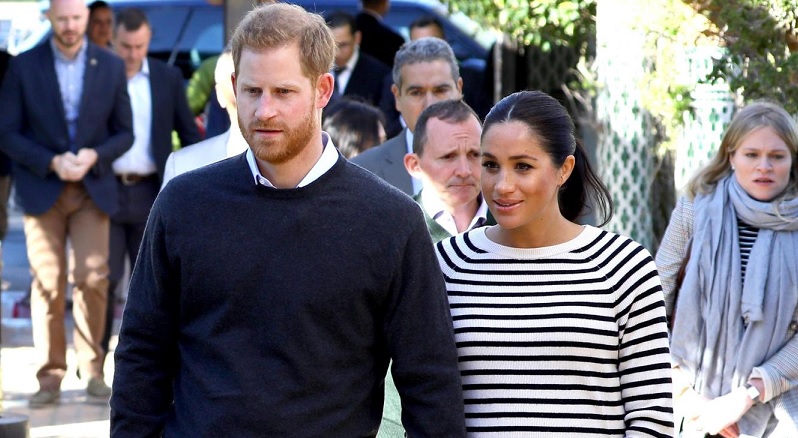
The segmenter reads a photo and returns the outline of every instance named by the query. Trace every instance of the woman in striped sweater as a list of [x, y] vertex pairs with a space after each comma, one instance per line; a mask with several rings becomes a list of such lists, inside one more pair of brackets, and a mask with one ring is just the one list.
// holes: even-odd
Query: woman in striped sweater
[[671, 437], [673, 432], [669, 354], [662, 291], [653, 260], [645, 249], [628, 238], [575, 222], [582, 214], [588, 197], [600, 208], [605, 224], [613, 211], [609, 194], [593, 172], [581, 145], [575, 139], [573, 123], [564, 107], [545, 93], [524, 91], [506, 97], [493, 108], [485, 120], [482, 137], [482, 193], [499, 225], [471, 231], [438, 243], [437, 249], [448, 292], [459, 356], [469, 436], [618, 437]]
[[[798, 437], [798, 339], [794, 336], [798, 323], [798, 170], [796, 162], [798, 147], [798, 128], [791, 115], [775, 103], [755, 102], [740, 110], [729, 125], [716, 156], [688, 184], [687, 195], [678, 200], [655, 261], [661, 273], [668, 311], [674, 321], [671, 343], [674, 371], [674, 393], [677, 418], [684, 417], [684, 437], [717, 434], [724, 437]], [[692, 245], [678, 301], [674, 299], [675, 279], [690, 241]]]

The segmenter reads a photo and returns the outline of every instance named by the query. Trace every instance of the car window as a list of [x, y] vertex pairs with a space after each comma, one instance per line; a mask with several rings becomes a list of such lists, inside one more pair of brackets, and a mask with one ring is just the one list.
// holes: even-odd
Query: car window
[[141, 7], [151, 22], [153, 32], [149, 50], [151, 54], [158, 54], [158, 57], [168, 57], [174, 47], [184, 23], [189, 14], [189, 9], [184, 7], [166, 6], [156, 6], [152, 7]]
[[189, 60], [192, 65], [193, 69], [196, 69], [202, 61], [208, 57], [219, 54], [223, 49], [224, 33], [223, 18], [223, 14], [220, 8], [194, 8], [190, 16], [188, 23], [183, 32], [178, 47], [179, 52], [188, 54]]

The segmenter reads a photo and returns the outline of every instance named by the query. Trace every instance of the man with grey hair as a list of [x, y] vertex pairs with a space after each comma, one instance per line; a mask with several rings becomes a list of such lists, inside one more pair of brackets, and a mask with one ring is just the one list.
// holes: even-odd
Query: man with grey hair
[[451, 48], [446, 41], [428, 36], [406, 44], [397, 52], [392, 72], [393, 82], [391, 89], [396, 101], [396, 107], [407, 126], [394, 138], [355, 157], [352, 161], [370, 171], [410, 196], [419, 192], [421, 188], [421, 181], [411, 177], [404, 165], [405, 154], [413, 152], [413, 134], [416, 122], [422, 111], [430, 105], [439, 101], [462, 98], [462, 82], [457, 61]]
[[111, 434], [114, 438], [139, 436], [234, 437], [368, 437], [377, 434], [383, 402], [384, 380], [389, 365], [404, 406], [403, 423], [410, 436], [465, 437], [463, 398], [445, 286], [419, 206], [375, 176], [343, 158], [321, 126], [321, 115], [335, 88], [331, 69], [335, 52], [335, 39], [322, 18], [294, 5], [278, 3], [257, 7], [246, 15], [232, 36], [233, 78], [239, 126], [249, 146], [248, 152], [175, 177], [160, 193], [150, 215], [137, 264], [132, 277], [115, 358], [116, 367], [111, 404]]

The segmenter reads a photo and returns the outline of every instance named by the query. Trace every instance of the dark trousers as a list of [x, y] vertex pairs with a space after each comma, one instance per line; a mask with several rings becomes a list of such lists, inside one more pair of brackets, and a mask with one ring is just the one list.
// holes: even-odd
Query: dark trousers
[[120, 206], [119, 211], [111, 217], [109, 247], [109, 266], [110, 270], [108, 303], [106, 311], [107, 322], [101, 344], [103, 350], [107, 355], [113, 326], [115, 302], [114, 293], [118, 285], [122, 281], [125, 270], [125, 260], [129, 257], [131, 269], [134, 265], [136, 260], [143, 235], [148, 215], [160, 188], [160, 181], [156, 174], [152, 176], [135, 183], [129, 184], [117, 183]]

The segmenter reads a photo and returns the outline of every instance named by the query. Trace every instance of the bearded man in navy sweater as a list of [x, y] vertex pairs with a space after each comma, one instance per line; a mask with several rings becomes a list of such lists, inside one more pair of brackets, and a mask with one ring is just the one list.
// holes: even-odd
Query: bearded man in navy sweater
[[375, 437], [382, 413], [384, 380], [390, 358], [394, 380], [402, 398], [404, 426], [411, 437], [465, 437], [460, 376], [444, 284], [421, 211], [411, 198], [343, 158], [321, 128], [321, 113], [333, 91], [334, 39], [322, 18], [293, 5], [278, 3], [257, 7], [241, 22], [232, 39], [239, 124], [250, 149], [243, 154], [176, 177], [164, 188], [153, 206], [131, 282], [115, 358], [116, 366], [111, 403], [111, 433], [113, 437], [142, 436], [189, 437]]

